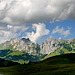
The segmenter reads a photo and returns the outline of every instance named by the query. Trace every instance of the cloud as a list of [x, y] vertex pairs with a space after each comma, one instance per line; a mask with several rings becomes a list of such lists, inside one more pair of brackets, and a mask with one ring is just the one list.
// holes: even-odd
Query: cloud
[[[45, 26], [46, 26], [44, 23], [41, 23], [37, 24], [32, 24], [32, 29], [33, 31], [31, 33], [26, 31], [30, 28], [25, 26], [26, 25], [20, 25], [22, 26], [18, 25], [13, 26], [15, 25], [9, 25], [2, 27], [4, 26], [0, 26], [0, 41], [1, 39], [0, 43], [2, 43], [6, 41], [11, 39], [12, 38], [20, 37], [21, 35], [21, 37], [30, 38], [30, 40], [34, 42], [35, 43], [37, 43], [42, 40], [39, 39], [43, 36], [48, 35], [50, 31], [48, 29], [47, 30]], [[23, 36], [22, 34], [23, 32]]]
[[[20, 36], [23, 31], [25, 35], [26, 32], [25, 32], [29, 27], [31, 28], [33, 27], [34, 30], [36, 30], [36, 34], [33, 30], [31, 34], [30, 31], [28, 34], [27, 32], [27, 37], [31, 37], [30, 39], [35, 42], [37, 42], [38, 39], [43, 36], [48, 34], [49, 32], [49, 30], [45, 28], [45, 25], [41, 23], [47, 22], [45, 21], [50, 21], [52, 22], [64, 20], [70, 18], [75, 19], [75, 0], [0, 0], [0, 33], [1, 31], [0, 35], [0, 39], [4, 41], [5, 40], [9, 40], [11, 38]], [[66, 32], [61, 35], [64, 35], [64, 37], [68, 36], [70, 33], [70, 32], [68, 29]], [[28, 26], [27, 28], [26, 25], [28, 25]], [[41, 32], [44, 34], [39, 33]], [[29, 26], [28, 24], [29, 24], [31, 25]], [[7, 24], [7, 28], [6, 26]], [[33, 38], [34, 36], [34, 40]]]
[[47, 21], [57, 21], [64, 20], [68, 18], [75, 18], [75, 0], [0, 0], [0, 22], [5, 23], [11, 24], [13, 25], [17, 24], [16, 25], [18, 24], [19, 25], [31, 23], [31, 24], [34, 23], [38, 23], [42, 22], [40, 23]]
[[59, 37], [59, 40], [63, 38]]
[[13, 28], [13, 26], [9, 25], [7, 25], [8, 30], [9, 29]]
[[49, 34], [50, 31], [48, 29], [47, 30], [45, 26], [47, 26], [43, 23], [40, 23], [38, 24], [33, 24], [33, 30], [37, 31], [36, 32], [32, 31], [31, 33], [28, 32], [26, 37], [24, 38], [31, 38], [29, 39], [35, 43], [38, 42], [40, 41], [38, 40], [43, 41], [39, 39], [44, 36]]
[[0, 43], [2, 43], [6, 41], [12, 39], [10, 38], [15, 38], [20, 36], [24, 31], [25, 34], [25, 32], [28, 28], [23, 25], [24, 26], [18, 26], [8, 25], [6, 26], [2, 27], [4, 26], [0, 26]]
[[53, 28], [52, 34], [59, 33], [59, 34], [64, 36], [65, 37], [69, 36], [70, 34], [71, 36], [70, 29], [66, 30], [65, 31], [63, 27], [61, 28], [60, 29], [58, 25], [54, 30]]
[[10, 38], [15, 38], [19, 35], [18, 34], [11, 31], [0, 30], [0, 43], [2, 43], [6, 41], [12, 39]]
[[24, 25], [17, 25], [15, 26], [11, 25], [7, 25], [7, 29], [13, 31], [14, 29], [14, 32], [21, 31], [22, 32], [26, 31], [29, 27], [27, 27]]

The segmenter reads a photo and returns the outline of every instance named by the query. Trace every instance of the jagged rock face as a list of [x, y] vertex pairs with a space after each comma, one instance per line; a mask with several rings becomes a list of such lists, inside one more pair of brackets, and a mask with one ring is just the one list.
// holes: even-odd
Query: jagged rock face
[[64, 42], [64, 41], [60, 39], [61, 40], [59, 40], [52, 38], [48, 38], [45, 42], [40, 45], [40, 50], [41, 48], [40, 53], [43, 54], [49, 54], [55, 50], [61, 47], [62, 48], [64, 47], [62, 46]]
[[73, 41], [73, 39], [69, 39], [65, 41], [67, 44], [71, 44]]
[[37, 48], [35, 44], [31, 42], [29, 43], [25, 43], [24, 41], [20, 41], [20, 42], [16, 44], [16, 50], [22, 51], [26, 51], [24, 52], [31, 54], [29, 55], [33, 54], [31, 55], [37, 55], [37, 51], [36, 48]]
[[[36, 49], [38, 48], [37, 44], [32, 43], [29, 39], [30, 38], [25, 39], [27, 38], [23, 38], [19, 40], [18, 38], [13, 38], [15, 39], [11, 39], [10, 41], [5, 42], [4, 47], [9, 45], [13, 45], [13, 49], [21, 51], [25, 51], [25, 52], [30, 54], [31, 55], [38, 55], [38, 51], [40, 51]], [[39, 45], [39, 47], [40, 47], [40, 46]]]
[[[64, 40], [60, 39], [58, 40], [53, 38], [49, 38], [43, 43], [42, 41], [41, 45], [35, 44], [28, 39], [30, 38], [25, 39], [27, 38], [23, 38], [19, 40], [18, 38], [13, 38], [15, 39], [11, 39], [10, 41], [5, 42], [3, 47], [5, 47], [9, 45], [12, 45], [13, 47], [13, 49], [21, 51], [23, 51], [30, 54], [31, 55], [45, 54], [49, 54], [55, 50], [59, 48], [63, 49], [62, 48], [64, 47], [64, 43], [69, 44], [73, 43], [73, 39]], [[72, 44], [71, 47], [74, 45], [75, 45], [75, 44]]]
[[[59, 48], [63, 49], [62, 48], [64, 47], [64, 43], [69, 44], [73, 43], [73, 40], [73, 39], [64, 40], [60, 39], [58, 40], [53, 38], [49, 38], [43, 43], [41, 43], [40, 48], [40, 53], [43, 54], [49, 54], [55, 50]], [[70, 46], [72, 47], [73, 44]]]

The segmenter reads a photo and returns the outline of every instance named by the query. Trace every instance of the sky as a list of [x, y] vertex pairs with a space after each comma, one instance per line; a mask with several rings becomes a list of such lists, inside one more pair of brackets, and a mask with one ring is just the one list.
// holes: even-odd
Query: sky
[[11, 39], [12, 38], [29, 38], [32, 42], [36, 43], [40, 43], [39, 44], [44, 41], [48, 38], [62, 39], [66, 40], [67, 39], [75, 38], [75, 0], [0, 0], [0, 43], [2, 43]]

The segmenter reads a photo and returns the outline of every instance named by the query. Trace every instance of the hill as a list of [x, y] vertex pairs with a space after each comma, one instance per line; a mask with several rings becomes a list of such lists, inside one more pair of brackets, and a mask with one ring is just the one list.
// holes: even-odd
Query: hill
[[16, 65], [19, 65], [19, 63], [6, 60], [0, 58], [0, 67], [8, 67]]
[[30, 63], [26, 65], [24, 64], [25, 65], [20, 65], [9, 67], [0, 68], [0, 73], [7, 75], [75, 75], [75, 59], [74, 61], [75, 57], [75, 54], [71, 54], [73, 53], [69, 54], [60, 55], [52, 57], [40, 62], [30, 62]]
[[29, 54], [24, 52], [25, 51], [21, 51], [15, 50], [6, 49], [4, 50], [0, 50], [0, 58], [2, 58], [6, 60], [11, 60], [9, 61], [17, 62], [21, 64], [27, 63], [26, 64], [30, 62], [28, 61], [34, 61], [32, 62], [39, 61], [40, 61], [40, 59], [44, 58], [45, 55], [36, 56], [30, 55]]
[[40, 59], [42, 59], [45, 55], [39, 53], [40, 49], [40, 46], [37, 44], [35, 44], [32, 42], [27, 38], [28, 39], [24, 38], [18, 39], [19, 38], [14, 38], [9, 41], [3, 42], [5, 43], [0, 44], [0, 58], [1, 58], [12, 61], [17, 62], [21, 64], [28, 63], [30, 61], [40, 61]]
[[55, 50], [49, 54], [44, 57], [45, 58], [41, 60], [43, 60], [48, 58], [51, 57], [58, 55], [66, 54], [71, 53], [75, 53], [75, 40], [74, 38], [72, 42], [70, 42], [70, 44], [66, 42], [62, 44], [64, 45], [61, 45], [64, 47], [60, 48], [59, 48]]

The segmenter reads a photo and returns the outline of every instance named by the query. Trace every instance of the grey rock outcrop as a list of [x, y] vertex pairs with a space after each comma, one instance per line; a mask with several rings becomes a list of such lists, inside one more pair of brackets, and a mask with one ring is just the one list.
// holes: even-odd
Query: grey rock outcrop
[[40, 50], [41, 48], [40, 53], [43, 54], [49, 54], [55, 50], [61, 47], [63, 47], [59, 45], [64, 43], [65, 42], [52, 38], [48, 38], [45, 42], [40, 45]]
[[64, 47], [64, 43], [71, 44], [73, 41], [73, 39], [64, 40], [60, 39], [58, 40], [53, 38], [49, 38], [43, 43], [41, 43], [40, 48], [40, 53], [43, 54], [49, 54], [55, 50], [59, 48], [63, 49], [62, 48]]
[[37, 47], [37, 44], [35, 44], [28, 39], [30, 38], [25, 39], [27, 38], [23, 38], [19, 40], [18, 38], [13, 38], [15, 39], [11, 39], [11, 40], [4, 43], [4, 47], [11, 45], [12, 45], [14, 50], [24, 51], [25, 53], [29, 53], [31, 55], [38, 55], [39, 49], [38, 51], [38, 46], [40, 48], [39, 44]]
[[[49, 54], [56, 50], [56, 49], [61, 48], [61, 50], [64, 46], [64, 43], [68, 44], [74, 43], [73, 42], [73, 39], [64, 40], [60, 39], [58, 40], [53, 38], [49, 38], [44, 42], [41, 43], [41, 45], [35, 44], [31, 41], [30, 42], [29, 38], [25, 39], [27, 38], [17, 39], [19, 38], [13, 38], [15, 39], [11, 39], [10, 41], [5, 42], [3, 47], [5, 47], [11, 45], [12, 45], [14, 50], [24, 51], [24, 52], [29, 54], [32, 55], [46, 54]], [[73, 45], [73, 44], [70, 46], [72, 47]]]

